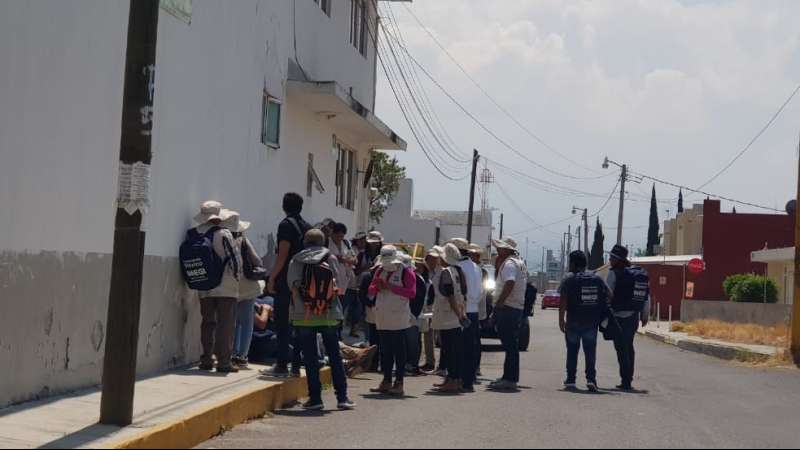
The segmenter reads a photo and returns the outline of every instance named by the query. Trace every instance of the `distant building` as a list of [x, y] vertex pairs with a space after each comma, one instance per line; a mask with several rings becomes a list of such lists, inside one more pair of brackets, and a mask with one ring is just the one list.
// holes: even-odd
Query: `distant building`
[[[423, 243], [428, 247], [445, 242], [449, 239], [466, 237], [469, 214], [465, 211], [439, 210], [413, 210], [415, 190], [413, 180], [407, 179], [402, 182], [399, 192], [379, 224], [374, 223], [370, 225], [383, 232], [387, 242], [414, 242]], [[491, 210], [484, 213], [477, 211], [473, 216], [473, 242], [486, 249], [488, 258], [493, 230], [493, 216]]]
[[793, 304], [795, 292], [794, 286], [795, 272], [794, 274], [795, 252], [795, 247], [784, 248], [758, 251], [752, 253], [752, 261], [755, 263], [761, 263], [767, 265], [766, 275], [775, 283], [778, 289], [778, 302], [784, 304]]

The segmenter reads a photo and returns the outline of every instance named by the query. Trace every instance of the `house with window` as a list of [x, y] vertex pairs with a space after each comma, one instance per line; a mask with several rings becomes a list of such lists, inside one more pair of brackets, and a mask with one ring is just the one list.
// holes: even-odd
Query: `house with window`
[[[143, 222], [147, 236], [138, 365], [142, 376], [193, 362], [199, 357], [199, 309], [196, 294], [187, 290], [179, 274], [178, 248], [200, 203], [209, 199], [219, 200], [254, 224], [249, 235], [263, 255], [274, 253], [274, 233], [281, 218], [282, 194], [291, 191], [306, 196], [305, 218], [312, 223], [330, 217], [356, 231], [368, 228], [369, 181], [366, 177], [372, 151], [405, 151], [406, 143], [375, 115], [377, 2], [372, 0], [163, 0], [159, 21], [154, 93], [153, 161], [149, 179], [149, 210]], [[122, 99], [129, 1], [125, 0], [82, 0], [78, 2], [0, 2], [0, 209], [0, 292], [1, 364], [15, 369], [0, 379], [0, 406], [98, 384], [102, 369], [118, 181]]]

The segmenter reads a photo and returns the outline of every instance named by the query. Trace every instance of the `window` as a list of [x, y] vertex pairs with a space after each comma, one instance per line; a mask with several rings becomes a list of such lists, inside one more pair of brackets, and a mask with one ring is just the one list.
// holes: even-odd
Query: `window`
[[273, 148], [280, 148], [280, 137], [281, 115], [282, 105], [280, 101], [266, 94], [263, 96], [262, 111], [262, 124], [261, 141], [263, 144]]
[[368, 23], [369, 15], [367, 5], [365, 0], [351, 0], [351, 25], [350, 42], [362, 55], [366, 56], [368, 48], [368, 36], [371, 34], [368, 28]]
[[310, 153], [308, 157], [307, 180], [307, 197], [311, 198], [315, 189], [321, 194], [324, 194], [326, 191], [322, 182], [319, 176], [314, 167], [314, 155]]
[[326, 15], [331, 16], [331, 6], [332, 0], [314, 0], [314, 3], [316, 3]]
[[337, 205], [352, 211], [355, 207], [358, 174], [355, 151], [347, 148], [340, 143], [337, 143], [338, 151], [336, 178], [337, 198], [336, 196]]

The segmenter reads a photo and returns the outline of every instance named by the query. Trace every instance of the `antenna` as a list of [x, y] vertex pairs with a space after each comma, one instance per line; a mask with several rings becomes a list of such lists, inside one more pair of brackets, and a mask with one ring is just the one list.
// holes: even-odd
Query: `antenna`
[[484, 159], [484, 167], [481, 172], [479, 179], [480, 187], [481, 207], [482, 215], [485, 216], [490, 208], [489, 205], [489, 191], [490, 185], [495, 183], [496, 179], [493, 173], [488, 167], [488, 160]]

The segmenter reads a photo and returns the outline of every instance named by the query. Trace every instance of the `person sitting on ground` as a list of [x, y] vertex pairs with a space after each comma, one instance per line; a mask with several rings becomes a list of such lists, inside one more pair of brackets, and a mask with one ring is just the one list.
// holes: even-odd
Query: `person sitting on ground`
[[[373, 392], [399, 397], [405, 396], [404, 381], [407, 361], [406, 334], [411, 325], [410, 301], [416, 296], [416, 278], [412, 270], [406, 267], [403, 260], [396, 247], [388, 245], [381, 250], [380, 265], [369, 288], [369, 295], [375, 296], [375, 315], [376, 327], [380, 336], [381, 350], [381, 364], [383, 371], [383, 382]], [[395, 368], [394, 381], [391, 374]]]
[[306, 233], [304, 240], [304, 250], [297, 254], [291, 261], [287, 275], [287, 281], [292, 290], [292, 325], [297, 329], [297, 340], [305, 361], [309, 397], [309, 401], [303, 405], [306, 410], [317, 411], [324, 409], [320, 376], [320, 366], [317, 336], [321, 336], [330, 364], [339, 410], [350, 410], [355, 408], [355, 404], [349, 400], [346, 374], [339, 346], [338, 329], [340, 323], [344, 318], [341, 303], [336, 293], [335, 273], [337, 273], [336, 260], [325, 246], [325, 235], [319, 229], [312, 229]]
[[570, 272], [562, 282], [560, 289], [561, 301], [559, 320], [560, 329], [565, 334], [567, 349], [567, 378], [564, 384], [566, 389], [571, 390], [576, 388], [576, 379], [579, 353], [582, 344], [586, 361], [586, 373], [587, 387], [590, 392], [598, 392], [596, 363], [597, 357], [598, 332], [600, 324], [607, 315], [609, 306], [610, 292], [604, 281], [594, 273], [586, 271], [587, 263], [587, 257], [581, 250], [570, 253], [569, 260]]

